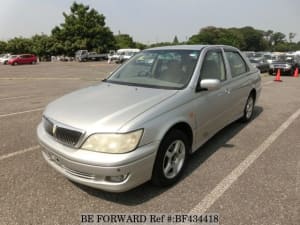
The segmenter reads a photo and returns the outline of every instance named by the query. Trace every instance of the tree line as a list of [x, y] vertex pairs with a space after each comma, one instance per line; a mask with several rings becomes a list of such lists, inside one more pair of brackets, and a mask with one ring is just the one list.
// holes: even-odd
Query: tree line
[[129, 34], [121, 34], [120, 32], [115, 36], [105, 22], [105, 16], [89, 6], [74, 2], [70, 8], [70, 13], [63, 12], [64, 22], [53, 28], [50, 35], [42, 34], [36, 34], [30, 38], [18, 37], [13, 38], [7, 41], [0, 41], [0, 53], [10, 52], [14, 54], [27, 53], [33, 53], [43, 58], [48, 58], [52, 55], [60, 55], [73, 56], [78, 49], [87, 49], [90, 51], [95, 51], [101, 53], [105, 53], [110, 50], [122, 48], [138, 48], [142, 49], [150, 47], [180, 44], [220, 44], [231, 45], [245, 51], [291, 51], [300, 49], [300, 42], [297, 43], [293, 41], [296, 34], [291, 32], [287, 37], [283, 33], [270, 30], [266, 31], [254, 29], [253, 27], [233, 28], [221, 28], [210, 26], [201, 29], [197, 34], [193, 35], [185, 42], [179, 42], [177, 35], [172, 42], [163, 42], [150, 45], [146, 45], [142, 43], [135, 42]]
[[297, 34], [290, 32], [288, 38], [283, 33], [270, 30], [266, 31], [254, 29], [254, 28], [249, 26], [241, 28], [220, 28], [209, 26], [201, 29], [199, 33], [189, 38], [188, 43], [191, 44], [201, 43], [204, 44], [218, 44], [231, 45], [236, 47], [244, 51], [277, 51], [281, 52], [292, 51], [300, 50], [300, 42], [297, 43], [292, 41]]

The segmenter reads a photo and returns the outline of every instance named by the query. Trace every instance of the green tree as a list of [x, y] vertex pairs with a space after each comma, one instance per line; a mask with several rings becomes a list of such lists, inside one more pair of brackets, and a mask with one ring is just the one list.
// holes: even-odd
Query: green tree
[[189, 38], [188, 43], [191, 44], [216, 44], [231, 45], [240, 48], [243, 46], [243, 38], [241, 34], [235, 29], [231, 28], [232, 29], [218, 28], [213, 26], [209, 26], [209, 27], [202, 28], [199, 33]]
[[179, 43], [178, 38], [175, 34], [174, 40], [173, 38], [173, 43], [174, 45], [178, 45]]
[[51, 55], [53, 55], [53, 51], [54, 41], [52, 37], [44, 34], [40, 34], [42, 35], [35, 35], [31, 38], [32, 40], [32, 52], [39, 56], [43, 58], [50, 58]]
[[296, 33], [290, 32], [289, 35], [289, 41], [291, 44], [296, 35]]
[[6, 53], [7, 49], [7, 42], [1, 41], [0, 42], [0, 53]]
[[135, 48], [136, 46], [132, 38], [132, 37], [127, 34], [117, 34], [119, 35], [115, 35], [116, 46], [118, 49], [123, 48]]
[[92, 50], [100, 52], [106, 52], [110, 49], [114, 48], [115, 44], [113, 34], [107, 26], [105, 26], [105, 18], [103, 14], [99, 14], [95, 9], [90, 9], [90, 7], [85, 5], [74, 2], [70, 8], [70, 15], [64, 12], [63, 14], [65, 22], [59, 25], [61, 26], [56, 26], [52, 31], [53, 39], [58, 42], [55, 48], [56, 51], [60, 50], [62, 54], [73, 55], [75, 51], [79, 49], [83, 49]]
[[252, 27], [248, 27], [250, 26], [241, 28], [238, 29], [243, 36], [244, 41], [245, 45], [242, 49], [242, 50], [253, 51], [260, 51], [265, 50], [268, 48], [268, 44], [266, 40], [264, 39], [264, 35], [265, 33], [263, 31], [257, 30]]
[[273, 30], [266, 30], [268, 31], [263, 31], [263, 36], [265, 41], [266, 41], [268, 45], [268, 49], [270, 49], [272, 45], [272, 41], [271, 38], [274, 32]]
[[17, 38], [10, 39], [7, 43], [7, 51], [12, 53], [14, 54], [31, 53], [32, 53], [32, 46], [33, 44], [32, 39], [20, 37], [15, 37]]
[[272, 31], [268, 32], [260, 31], [262, 30], [257, 30], [252, 27], [234, 28], [218, 28], [213, 26], [209, 26], [201, 29], [199, 33], [190, 37], [188, 43], [191, 44], [218, 44], [231, 45], [236, 47], [242, 50], [259, 51], [266, 50], [269, 48], [268, 39], [272, 39], [271, 38]]
[[144, 44], [139, 42], [135, 42], [135, 47], [142, 50], [147, 48], [147, 45]]
[[284, 39], [286, 38], [285, 34], [284, 34], [280, 32], [275, 32], [271, 37], [271, 42], [273, 46], [275, 46], [279, 44], [279, 43], [283, 43], [287, 40]]
[[150, 46], [150, 48], [155, 47], [167, 46], [174, 45], [170, 42], [160, 42], [156, 43], [150, 44], [149, 48]]
[[199, 31], [199, 33], [194, 35], [189, 38], [188, 43], [191, 44], [215, 44], [218, 36], [218, 28], [211, 26], [203, 28]]

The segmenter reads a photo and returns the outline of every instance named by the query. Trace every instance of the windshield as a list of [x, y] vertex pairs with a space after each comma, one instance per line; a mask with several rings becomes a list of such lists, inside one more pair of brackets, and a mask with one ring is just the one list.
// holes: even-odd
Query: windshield
[[159, 88], [176, 89], [180, 89], [186, 86], [192, 75], [198, 59], [200, 51], [192, 50], [148, 50], [140, 53], [136, 55], [108, 78], [106, 82], [109, 82], [127, 85], [141, 86]]
[[294, 61], [294, 57], [289, 55], [280, 55], [277, 60], [278, 61], [286, 62], [289, 63], [293, 63]]
[[268, 60], [271, 60], [272, 58], [272, 56], [270, 55], [264, 55], [264, 58]]
[[254, 57], [262, 57], [264, 55], [261, 53], [256, 53], [255, 52]]

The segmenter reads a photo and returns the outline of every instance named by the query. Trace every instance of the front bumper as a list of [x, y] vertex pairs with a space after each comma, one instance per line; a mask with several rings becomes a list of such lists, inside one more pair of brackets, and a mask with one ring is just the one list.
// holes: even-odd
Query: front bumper
[[55, 141], [53, 137], [49, 136], [45, 131], [41, 123], [39, 125], [37, 131], [38, 138], [41, 145], [43, 147], [42, 154], [49, 165], [68, 178], [73, 181], [84, 185], [111, 192], [123, 192], [133, 188], [151, 179], [153, 167], [159, 143], [155, 142], [141, 147], [131, 152], [123, 154], [110, 154], [88, 151], [87, 150], [71, 148]]

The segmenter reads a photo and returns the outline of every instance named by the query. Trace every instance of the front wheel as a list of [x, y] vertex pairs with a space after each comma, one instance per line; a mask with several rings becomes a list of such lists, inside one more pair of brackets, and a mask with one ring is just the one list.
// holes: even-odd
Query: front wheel
[[152, 177], [152, 183], [158, 186], [166, 186], [171, 185], [178, 181], [178, 180], [182, 174], [188, 152], [188, 140], [185, 134], [178, 130], [172, 130], [165, 136], [159, 148], [153, 170]]
[[252, 94], [250, 94], [247, 100], [246, 104], [244, 108], [244, 113], [242, 117], [241, 116], [241, 121], [243, 122], [247, 122], [251, 120], [253, 115], [254, 108], [255, 102], [254, 95]]

